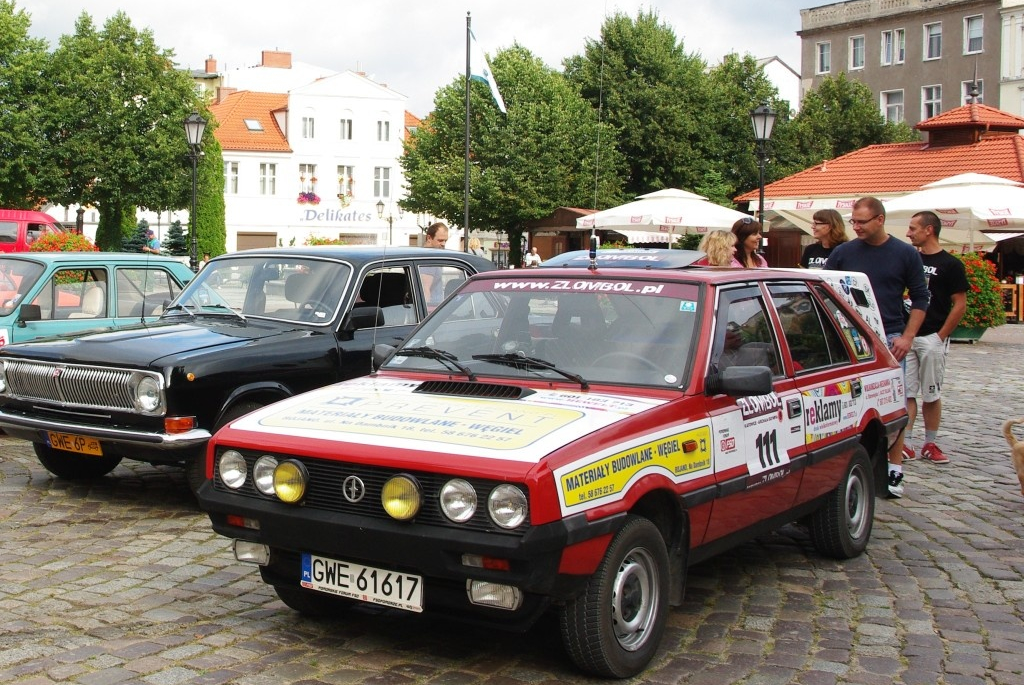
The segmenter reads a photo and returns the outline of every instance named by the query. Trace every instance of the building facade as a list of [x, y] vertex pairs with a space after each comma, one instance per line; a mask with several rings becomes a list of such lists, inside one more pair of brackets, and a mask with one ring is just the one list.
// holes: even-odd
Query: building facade
[[[904, 121], [912, 126], [924, 120], [968, 103], [976, 86], [978, 102], [1001, 108], [1003, 97], [1002, 79], [1007, 71], [1002, 58], [1007, 6], [1024, 3], [1001, 0], [852, 0], [801, 10], [801, 73], [804, 92], [817, 87], [824, 78], [842, 73], [867, 85], [875, 96], [881, 113], [890, 121]], [[1019, 114], [1022, 99], [1018, 94], [1015, 106], [1002, 108]]]

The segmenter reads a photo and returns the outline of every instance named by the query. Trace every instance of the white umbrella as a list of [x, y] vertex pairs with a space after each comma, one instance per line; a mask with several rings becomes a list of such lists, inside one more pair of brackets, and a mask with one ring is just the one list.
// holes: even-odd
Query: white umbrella
[[600, 211], [577, 219], [577, 228], [613, 230], [628, 236], [639, 233], [647, 234], [648, 242], [671, 242], [672, 234], [684, 234], [689, 232], [704, 233], [712, 229], [729, 229], [736, 221], [750, 215], [712, 203], [705, 197], [679, 189], [669, 188], [639, 196], [635, 201]]
[[997, 176], [975, 173], [966, 173], [953, 176], [922, 186], [922, 190], [884, 201], [887, 215], [887, 226], [898, 236], [905, 239], [905, 226], [914, 213], [925, 210], [934, 211], [942, 220], [941, 242], [967, 244], [972, 252], [976, 246], [990, 245], [1008, 234], [999, 235], [999, 231], [1024, 231], [1024, 184]]

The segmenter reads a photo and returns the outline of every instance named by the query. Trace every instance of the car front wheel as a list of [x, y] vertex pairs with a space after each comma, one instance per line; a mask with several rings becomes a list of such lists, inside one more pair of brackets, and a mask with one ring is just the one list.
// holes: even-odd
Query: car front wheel
[[111, 472], [121, 461], [121, 457], [84, 455], [55, 449], [42, 443], [32, 443], [36, 455], [41, 464], [51, 473], [61, 478], [72, 480], [99, 478]]
[[659, 646], [667, 617], [669, 593], [669, 563], [665, 542], [656, 526], [644, 517], [630, 516], [611, 542], [605, 556], [583, 593], [566, 604], [559, 613], [564, 646], [578, 667], [595, 675], [612, 678], [626, 678], [637, 674], [649, 664]]
[[824, 556], [839, 559], [847, 559], [860, 555], [866, 548], [872, 531], [875, 499], [872, 469], [869, 457], [863, 446], [857, 445], [843, 478], [837, 486], [826, 498], [822, 506], [809, 517], [809, 528], [812, 541], [818, 552]]

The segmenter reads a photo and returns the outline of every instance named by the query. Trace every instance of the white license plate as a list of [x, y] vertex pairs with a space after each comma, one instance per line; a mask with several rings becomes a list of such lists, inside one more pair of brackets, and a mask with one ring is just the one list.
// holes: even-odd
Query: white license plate
[[307, 588], [339, 596], [414, 612], [423, 612], [422, 591], [422, 577], [339, 560], [329, 559], [302, 553], [301, 586]]

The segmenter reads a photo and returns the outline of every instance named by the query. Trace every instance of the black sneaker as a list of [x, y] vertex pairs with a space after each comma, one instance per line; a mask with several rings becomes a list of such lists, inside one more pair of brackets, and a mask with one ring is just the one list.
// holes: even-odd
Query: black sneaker
[[889, 498], [901, 498], [904, 493], [904, 487], [902, 483], [903, 479], [903, 473], [890, 470], [888, 476], [888, 486]]

